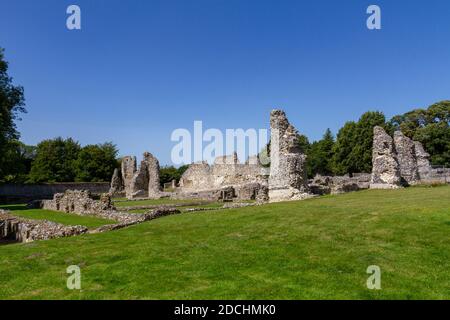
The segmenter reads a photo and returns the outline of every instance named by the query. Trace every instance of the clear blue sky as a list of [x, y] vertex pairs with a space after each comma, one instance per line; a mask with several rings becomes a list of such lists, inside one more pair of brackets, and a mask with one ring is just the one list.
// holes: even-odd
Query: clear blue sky
[[[276, 107], [285, 109], [292, 123], [312, 140], [318, 139], [329, 126], [334, 133], [348, 120], [355, 120], [366, 110], [381, 110], [389, 117], [417, 107], [425, 107], [434, 102], [450, 98], [450, 0], [411, 1], [317, 0], [312, 1], [216, 0], [139, 0], [130, 1], [108, 0], [0, 0], [0, 46], [5, 48], [15, 82], [24, 86], [28, 112], [18, 126], [25, 144], [35, 144], [44, 139], [58, 136], [73, 137], [83, 144], [112, 141], [118, 145], [121, 155], [131, 154], [140, 155], [145, 149], [157, 155], [163, 164], [170, 164], [171, 132], [177, 128], [192, 128], [193, 120], [203, 120], [205, 128], [267, 128], [269, 111]], [[82, 9], [82, 31], [66, 30], [66, 7], [77, 3]], [[371, 31], [366, 28], [366, 8], [372, 3], [382, 8], [382, 31]]]

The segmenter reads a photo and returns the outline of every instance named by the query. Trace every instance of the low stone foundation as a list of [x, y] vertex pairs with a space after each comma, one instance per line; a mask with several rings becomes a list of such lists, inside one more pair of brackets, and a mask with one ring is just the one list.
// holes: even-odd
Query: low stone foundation
[[354, 174], [351, 178], [349, 175], [341, 176], [325, 176], [317, 175], [309, 181], [309, 187], [312, 193], [317, 195], [334, 194], [338, 194], [355, 191], [366, 189], [368, 189], [370, 185], [371, 174], [365, 173]]
[[113, 210], [115, 209], [112, 204], [110, 194], [103, 194], [100, 196], [100, 200], [95, 200], [88, 190], [68, 190], [63, 193], [59, 193], [55, 194], [52, 200], [42, 200], [40, 203], [40, 207], [44, 209], [69, 213], [75, 213], [81, 215], [90, 215], [109, 210]]
[[9, 240], [17, 242], [31, 242], [37, 240], [46, 240], [55, 238], [66, 237], [83, 234], [87, 232], [89, 228], [82, 226], [67, 226], [53, 222], [44, 220], [40, 221], [27, 219], [13, 216], [8, 212], [0, 209], [0, 239]]

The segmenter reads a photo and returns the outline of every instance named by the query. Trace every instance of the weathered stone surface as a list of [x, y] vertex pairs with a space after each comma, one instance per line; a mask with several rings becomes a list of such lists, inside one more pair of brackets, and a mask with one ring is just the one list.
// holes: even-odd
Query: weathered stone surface
[[67, 213], [72, 213], [78, 215], [86, 215], [95, 216], [106, 219], [120, 222], [122, 224], [130, 224], [145, 221], [143, 215], [129, 213], [116, 211], [116, 210], [112, 203], [110, 194], [102, 194], [99, 200], [95, 200], [88, 191], [78, 190], [68, 190], [63, 194], [55, 194], [53, 200], [45, 200], [41, 201], [41, 207], [48, 210], [59, 211]]
[[414, 141], [415, 156], [416, 158], [418, 175], [420, 180], [425, 180], [430, 176], [432, 168], [431, 167], [429, 160], [430, 155], [424, 150], [423, 146], [420, 142], [416, 141]]
[[393, 140], [381, 127], [375, 125], [374, 129], [373, 152], [372, 159], [373, 165], [370, 188], [376, 189], [383, 188], [381, 189], [398, 188], [402, 185], [401, 184], [400, 170], [394, 145]]
[[225, 187], [219, 190], [216, 197], [220, 201], [227, 202], [231, 202], [236, 197], [235, 190], [233, 187], [229, 186], [230, 187]]
[[256, 183], [267, 184], [268, 174], [268, 169], [260, 165], [257, 156], [250, 157], [246, 163], [240, 163], [235, 152], [233, 155], [217, 157], [211, 166], [205, 162], [191, 164], [182, 176], [180, 180], [180, 192], [196, 192], [209, 190], [213, 191], [220, 188], [230, 186], [238, 187], [250, 183]]
[[261, 187], [261, 184], [257, 183], [249, 183], [240, 186], [236, 188], [236, 191], [237, 195], [236, 196], [238, 200], [256, 200], [257, 195]]
[[31, 242], [37, 240], [44, 240], [62, 237], [72, 236], [82, 234], [87, 232], [88, 228], [81, 226], [67, 226], [57, 223], [44, 220], [32, 220], [14, 216], [9, 212], [0, 209], [0, 239], [5, 239], [20, 242]]
[[311, 192], [318, 195], [331, 194], [338, 194], [355, 191], [361, 190], [369, 188], [371, 178], [371, 174], [363, 173], [355, 173], [351, 178], [349, 175], [341, 176], [325, 176], [317, 175], [310, 181], [309, 185]]
[[133, 177], [131, 183], [130, 190], [131, 188], [131, 194], [127, 197], [131, 198], [144, 197], [153, 198], [157, 198], [161, 197], [161, 193], [162, 189], [160, 185], [160, 181], [159, 172], [160, 168], [159, 166], [159, 162], [150, 152], [144, 152], [143, 159], [137, 171]]
[[419, 179], [418, 167], [417, 162], [415, 149], [415, 145], [414, 141], [407, 137], [400, 131], [396, 131], [394, 134], [394, 140], [395, 148], [399, 165], [400, 173], [402, 179], [404, 184], [407, 185], [415, 184]]
[[122, 158], [121, 167], [121, 176], [125, 191], [126, 197], [131, 197], [132, 194], [131, 185], [132, 180], [137, 170], [137, 166], [136, 157], [128, 156], [126, 156]]
[[299, 145], [299, 136], [297, 131], [289, 122], [284, 112], [280, 110], [273, 110], [270, 117], [271, 137], [271, 148], [270, 157], [271, 161], [269, 181], [269, 201], [273, 202], [291, 200], [298, 200], [312, 197], [308, 189], [306, 172], [305, 168], [306, 160], [306, 156], [301, 151]]
[[148, 172], [149, 172], [148, 192], [148, 196], [151, 198], [158, 198], [162, 195], [161, 194], [162, 189], [160, 183], [160, 174], [159, 176], [160, 167], [158, 159], [151, 154], [150, 153], [146, 153], [145, 152], [144, 157], [147, 163]]
[[111, 181], [111, 184], [109, 192], [112, 195], [118, 194], [124, 191], [124, 186], [121, 173], [117, 167], [114, 171]]
[[109, 210], [114, 210], [111, 200], [110, 194], [102, 194], [100, 200], [94, 200], [89, 190], [68, 190], [64, 193], [55, 194], [53, 200], [41, 200], [41, 206], [43, 209], [66, 212], [67, 213], [74, 213], [82, 215], [90, 215]]
[[133, 177], [130, 185], [131, 195], [126, 196], [130, 199], [137, 198], [144, 198], [148, 196], [148, 191], [149, 175], [147, 161], [146, 163], [145, 158], [141, 163], [137, 171]]

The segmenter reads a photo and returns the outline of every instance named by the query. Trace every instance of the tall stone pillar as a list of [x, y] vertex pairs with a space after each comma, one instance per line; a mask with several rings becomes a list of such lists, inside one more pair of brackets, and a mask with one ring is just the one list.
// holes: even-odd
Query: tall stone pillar
[[158, 198], [161, 196], [161, 192], [159, 172], [160, 168], [159, 166], [159, 162], [150, 152], [144, 152], [143, 159], [139, 167], [132, 180], [130, 190], [131, 188], [131, 198], [141, 198], [145, 197], [152, 198]]
[[131, 187], [131, 183], [134, 176], [137, 170], [137, 168], [136, 157], [130, 156], [126, 156], [122, 158], [121, 167], [122, 180], [127, 198], [131, 198], [132, 192]]
[[117, 167], [114, 171], [111, 181], [110, 187], [109, 194], [113, 195], [122, 192], [124, 189], [124, 184], [123, 186], [122, 176], [118, 168]]
[[401, 185], [400, 171], [393, 140], [380, 126], [375, 126], [374, 129], [373, 146], [372, 159], [373, 165], [371, 179], [370, 188], [375, 189], [388, 189], [399, 188]]
[[160, 183], [160, 173], [159, 175], [160, 167], [159, 162], [157, 158], [155, 157], [150, 153], [146, 152], [145, 154], [144, 152], [144, 158], [147, 164], [148, 175], [149, 179], [148, 182], [148, 197], [151, 198], [160, 198], [162, 189]]
[[415, 145], [414, 141], [407, 137], [400, 131], [396, 131], [394, 134], [394, 140], [395, 148], [399, 165], [400, 173], [404, 183], [408, 185], [412, 185], [418, 182], [419, 178], [418, 168], [415, 149]]
[[312, 196], [309, 192], [307, 182], [306, 167], [306, 157], [300, 149], [298, 132], [289, 122], [284, 111], [280, 110], [272, 110], [270, 118], [271, 135], [270, 156], [271, 160], [269, 182], [269, 201], [273, 202], [304, 199]]
[[420, 142], [416, 141], [414, 141], [415, 149], [415, 154], [417, 162], [417, 167], [419, 178], [424, 180], [428, 178], [430, 174], [432, 168], [431, 167], [429, 160], [430, 155], [425, 151], [423, 146]]

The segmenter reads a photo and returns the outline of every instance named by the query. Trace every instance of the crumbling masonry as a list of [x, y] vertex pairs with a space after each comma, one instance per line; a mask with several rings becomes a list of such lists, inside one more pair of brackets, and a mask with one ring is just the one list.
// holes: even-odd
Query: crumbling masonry
[[446, 183], [450, 182], [450, 169], [436, 169], [432, 168], [428, 159], [430, 155], [425, 152], [421, 142], [411, 140], [400, 131], [395, 131], [393, 139], [387, 134], [383, 128], [376, 126], [374, 129], [373, 152], [373, 165], [370, 188], [380, 188], [384, 189], [395, 188], [422, 183]]
[[212, 166], [205, 162], [194, 163], [190, 165], [181, 178], [178, 186], [173, 185], [174, 192], [162, 192], [159, 182], [159, 164], [157, 159], [149, 153], [145, 153], [141, 164], [137, 170], [135, 157], [123, 157], [121, 171], [115, 171], [111, 184], [111, 194], [124, 191], [128, 199], [170, 197], [176, 199], [197, 199], [231, 201], [236, 200], [257, 200], [261, 202], [271, 202], [306, 199], [314, 195], [340, 193], [370, 188], [399, 188], [406, 185], [426, 182], [450, 182], [450, 169], [433, 169], [430, 165], [427, 154], [420, 143], [409, 138], [397, 131], [392, 139], [381, 127], [374, 127], [373, 150], [373, 173], [361, 173], [342, 176], [328, 177], [318, 176], [308, 181], [305, 168], [307, 159], [299, 147], [298, 132], [289, 122], [283, 110], [273, 110], [270, 115], [271, 141], [270, 168], [262, 166], [257, 156], [252, 156], [244, 163], [240, 163], [236, 153], [216, 158]]

